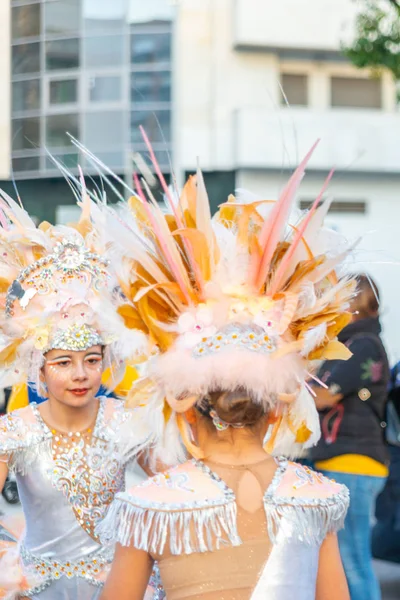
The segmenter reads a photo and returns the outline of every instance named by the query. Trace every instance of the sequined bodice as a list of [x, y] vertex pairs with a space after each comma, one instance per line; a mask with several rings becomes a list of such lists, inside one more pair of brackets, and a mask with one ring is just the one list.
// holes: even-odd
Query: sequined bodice
[[95, 533], [95, 527], [104, 516], [116, 492], [123, 489], [124, 483], [123, 457], [120, 452], [116, 440], [111, 440], [104, 437], [104, 403], [100, 402], [99, 409], [94, 429], [64, 435], [54, 430], [50, 430], [42, 419], [36, 406], [32, 407], [38, 422], [41, 426], [46, 438], [51, 432], [52, 460], [48, 473], [54, 487], [63, 493], [70, 504], [81, 527], [94, 539], [98, 539]]
[[[27, 570], [39, 578], [35, 589], [41, 592], [47, 589], [51, 600], [64, 598], [62, 590], [59, 597], [56, 585], [61, 584], [64, 591], [68, 585], [89, 586], [87, 594], [82, 592], [82, 600], [95, 598], [94, 592], [104, 579], [113, 556], [113, 545], [101, 544], [95, 532], [96, 526], [105, 515], [116, 492], [124, 490], [125, 470], [126, 464], [134, 452], [134, 442], [131, 438], [129, 424], [130, 412], [125, 410], [122, 403], [113, 399], [101, 398], [97, 418], [92, 431], [63, 435], [49, 429], [41, 417], [37, 407], [33, 405], [0, 419], [0, 458], [8, 463], [9, 468], [15, 471], [25, 518], [25, 531], [21, 546], [21, 557]], [[82, 584], [61, 583], [77, 576]], [[67, 598], [75, 598], [74, 593]]]

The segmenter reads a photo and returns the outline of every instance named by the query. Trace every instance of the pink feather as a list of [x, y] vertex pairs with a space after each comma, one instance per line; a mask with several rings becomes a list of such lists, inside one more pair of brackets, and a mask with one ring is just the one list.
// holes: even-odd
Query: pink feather
[[309, 372], [307, 372], [307, 375], [311, 378], [322, 387], [325, 389], [328, 389], [328, 386], [320, 379], [316, 376]]
[[[178, 228], [180, 229], [186, 228], [181, 215], [176, 207], [173, 199], [160, 168], [150, 141], [143, 127], [139, 126], [141, 134], [149, 152], [151, 160], [159, 180], [168, 200], [170, 207], [173, 212]], [[183, 243], [200, 291], [204, 292], [204, 282], [198, 265], [195, 258], [190, 241], [183, 239]]]
[[317, 140], [293, 174], [285, 188], [279, 200], [275, 204], [261, 231], [259, 242], [262, 250], [262, 255], [255, 270], [255, 286], [258, 291], [266, 280], [271, 260], [286, 224], [295, 196], [295, 194], [302, 179], [308, 162], [320, 140]]
[[143, 127], [140, 124], [139, 129], [149, 152], [150, 158], [162, 187], [164, 192], [165, 193], [171, 208], [174, 214], [176, 222], [179, 228], [184, 228], [185, 226], [181, 217], [176, 207], [170, 191], [161, 170], [150, 141]]
[[152, 226], [155, 234], [160, 244], [165, 257], [166, 261], [180, 288], [187, 301], [188, 304], [192, 304], [187, 283], [181, 273], [179, 265], [172, 255], [171, 249], [167, 237], [169, 234], [169, 229], [167, 232], [163, 232], [159, 222], [150, 207], [147, 199], [143, 191], [138, 177], [135, 172], [133, 176], [138, 194], [142, 202], [147, 215]]
[[273, 278], [270, 289], [268, 291], [268, 295], [273, 296], [278, 290], [282, 283], [284, 283], [290, 261], [298, 245], [301, 241], [306, 230], [315, 212], [318, 207], [322, 197], [326, 190], [334, 172], [332, 169], [327, 177], [321, 190], [309, 211], [296, 232], [289, 248], [283, 258]]

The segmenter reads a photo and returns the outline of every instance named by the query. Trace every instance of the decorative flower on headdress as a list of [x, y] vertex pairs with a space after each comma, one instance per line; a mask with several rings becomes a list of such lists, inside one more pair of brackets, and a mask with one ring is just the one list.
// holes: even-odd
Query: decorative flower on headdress
[[48, 346], [49, 340], [49, 329], [45, 327], [42, 327], [37, 329], [36, 328], [34, 345], [36, 349], [42, 351]]
[[182, 337], [183, 346], [189, 349], [194, 347], [202, 341], [202, 339], [210, 337], [216, 333], [217, 329], [213, 323], [213, 314], [210, 308], [204, 306], [199, 308], [193, 313], [185, 313], [180, 316], [178, 320], [178, 330]]

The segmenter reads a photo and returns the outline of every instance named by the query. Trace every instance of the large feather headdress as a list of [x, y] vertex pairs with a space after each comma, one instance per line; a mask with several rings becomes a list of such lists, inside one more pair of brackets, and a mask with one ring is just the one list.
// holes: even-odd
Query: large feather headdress
[[123, 301], [118, 282], [111, 269], [101, 241], [90, 220], [88, 198], [84, 193], [81, 219], [74, 227], [54, 226], [44, 223], [37, 227], [26, 211], [4, 192], [0, 191], [0, 383], [3, 388], [21, 382], [28, 382], [42, 392], [39, 376], [44, 354], [51, 349], [85, 350], [99, 343], [105, 347], [105, 357], [115, 376], [115, 384], [123, 371], [124, 363], [147, 341], [144, 335], [125, 327], [123, 318], [117, 313], [117, 305]]
[[142, 367], [142, 377], [131, 392], [132, 402], [139, 406], [167, 445], [171, 446], [177, 424], [188, 448], [191, 442], [181, 413], [211, 391], [245, 389], [256, 402], [261, 402], [274, 420], [269, 445], [270, 451], [287, 453], [316, 442], [320, 434], [318, 419], [309, 385], [313, 360], [332, 358], [348, 358], [349, 352], [337, 339], [337, 334], [350, 321], [349, 302], [355, 291], [354, 281], [336, 272], [350, 249], [344, 240], [332, 232], [328, 235], [322, 226], [330, 202], [320, 202], [332, 174], [327, 179], [311, 209], [293, 220], [291, 216], [296, 193], [315, 145], [294, 172], [277, 201], [230, 196], [213, 218], [201, 171], [189, 178], [179, 199], [166, 185], [146, 134], [141, 130], [156, 172], [164, 189], [166, 202], [165, 210], [156, 202], [145, 180], [135, 176], [136, 190], [131, 199], [115, 210], [101, 202], [92, 208], [92, 215], [98, 228], [104, 227], [109, 251], [108, 256], [117, 273], [126, 301], [119, 311], [128, 326], [147, 335], [152, 351]]

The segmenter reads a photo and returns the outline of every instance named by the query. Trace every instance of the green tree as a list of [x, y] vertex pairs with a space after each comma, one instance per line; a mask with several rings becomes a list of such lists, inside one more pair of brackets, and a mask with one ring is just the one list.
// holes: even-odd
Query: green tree
[[352, 44], [343, 48], [345, 56], [358, 68], [370, 68], [377, 76], [386, 68], [393, 74], [396, 81], [400, 81], [400, 0], [359, 0], [361, 7], [355, 23], [355, 39]]

